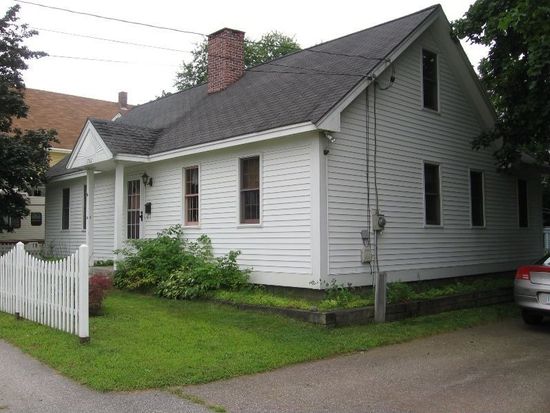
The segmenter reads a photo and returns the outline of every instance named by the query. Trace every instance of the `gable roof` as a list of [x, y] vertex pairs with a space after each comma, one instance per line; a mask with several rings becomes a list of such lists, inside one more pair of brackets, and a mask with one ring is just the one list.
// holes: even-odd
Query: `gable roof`
[[[294, 53], [247, 70], [243, 77], [223, 91], [209, 95], [205, 84], [135, 107], [125, 116], [105, 126], [105, 130], [118, 124], [123, 124], [134, 127], [153, 128], [158, 130], [155, 141], [151, 143], [149, 154], [155, 154], [294, 124], [306, 122], [316, 123], [351, 90], [370, 73], [419, 26], [441, 7], [437, 5], [398, 19], [318, 45]], [[119, 142], [115, 151], [127, 154], [138, 154], [129, 134], [123, 142]]]
[[127, 109], [122, 109], [117, 102], [112, 102], [65, 94], [48, 91], [27, 88], [24, 92], [24, 100], [29, 109], [26, 118], [14, 119], [13, 127], [23, 129], [56, 129], [59, 142], [51, 145], [55, 148], [72, 149], [86, 120], [89, 116], [111, 120], [116, 114]]

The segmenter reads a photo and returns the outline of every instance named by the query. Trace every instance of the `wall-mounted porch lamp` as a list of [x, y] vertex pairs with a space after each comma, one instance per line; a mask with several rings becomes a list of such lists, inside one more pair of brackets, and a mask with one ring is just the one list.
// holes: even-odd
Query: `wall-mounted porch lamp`
[[141, 178], [144, 185], [147, 186], [147, 185], [152, 187], [153, 185], [153, 181], [152, 177], [149, 177], [145, 171]]

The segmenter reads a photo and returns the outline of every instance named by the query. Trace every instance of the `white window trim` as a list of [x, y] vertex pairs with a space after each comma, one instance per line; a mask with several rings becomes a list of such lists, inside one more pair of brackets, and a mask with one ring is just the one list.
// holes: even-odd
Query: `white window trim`
[[[482, 169], [468, 168], [468, 182], [469, 204], [469, 220], [471, 229], [487, 229], [486, 206], [486, 192], [485, 173]], [[471, 184], [471, 172], [481, 173], [482, 179], [482, 191], [483, 213], [483, 225], [481, 226], [477, 225], [473, 225], [472, 208], [472, 200], [471, 195], [472, 197]]]
[[[444, 228], [443, 200], [443, 195], [442, 176], [443, 176], [441, 163], [427, 160], [423, 160], [421, 163], [422, 191], [422, 198], [423, 220], [423, 224], [424, 228]], [[427, 224], [426, 219], [426, 213], [425, 190], [425, 172], [424, 167], [426, 164], [438, 166], [439, 180], [439, 188], [440, 224]]]
[[[140, 173], [135, 172], [125, 176], [124, 183], [124, 199], [123, 203], [124, 219], [123, 218], [124, 226], [124, 231], [123, 236], [124, 240], [128, 240], [128, 182], [134, 180], [138, 180], [140, 187], [140, 210], [144, 217], [144, 207], [146, 191], [142, 180], [142, 176], [145, 172], [144, 170]], [[140, 236], [136, 239], [141, 239], [145, 238], [145, 217], [140, 222], [140, 228], [139, 226]]]
[[[440, 81], [441, 78], [440, 73], [440, 60], [439, 58], [440, 54], [439, 52], [428, 47], [421, 47], [420, 52], [420, 86], [421, 84], [420, 93], [420, 108], [425, 111], [435, 114], [441, 114], [441, 110]], [[436, 58], [437, 94], [437, 109], [428, 108], [424, 106], [424, 95], [423, 72], [423, 52], [426, 51], [435, 54]]]
[[[202, 221], [201, 219], [202, 201], [201, 197], [202, 191], [202, 184], [201, 173], [202, 171], [201, 164], [197, 162], [183, 165], [181, 177], [182, 177], [181, 185], [182, 205], [182, 212], [181, 216], [182, 222], [182, 227], [189, 229], [200, 229]], [[186, 211], [185, 204], [186, 186], [185, 181], [186, 179], [185, 174], [185, 170], [196, 167], [198, 170], [198, 200], [199, 204], [198, 217], [198, 222], [195, 224], [186, 224]]]
[[82, 203], [83, 201], [82, 208], [82, 216], [81, 231], [85, 233], [87, 230], [87, 224], [88, 226], [87, 219], [88, 212], [87, 209], [87, 184], [82, 184], [83, 194]]
[[[517, 220], [516, 218], [517, 227], [521, 230], [526, 230], [530, 228], [529, 204], [529, 181], [525, 178], [517, 177], [515, 182], [516, 200], [516, 210]], [[521, 226], [520, 224], [519, 191], [519, 180], [525, 181], [526, 185], [526, 196], [527, 218], [527, 226]]]
[[[71, 188], [70, 186], [68, 187], [62, 187], [61, 190], [61, 231], [63, 232], [67, 232], [71, 230], [71, 197]], [[63, 228], [63, 212], [64, 208], [63, 201], [63, 194], [65, 189], [69, 189], [69, 198], [68, 219], [68, 224], [67, 228]]]
[[[237, 228], [259, 228], [263, 227], [263, 208], [264, 204], [263, 200], [264, 192], [263, 183], [264, 179], [263, 172], [263, 153], [256, 152], [241, 155], [237, 157], [237, 180], [236, 187], [237, 197], [236, 224]], [[259, 223], [241, 223], [241, 160], [252, 157], [259, 157], [259, 180], [260, 198], [259, 200], [260, 204]]]

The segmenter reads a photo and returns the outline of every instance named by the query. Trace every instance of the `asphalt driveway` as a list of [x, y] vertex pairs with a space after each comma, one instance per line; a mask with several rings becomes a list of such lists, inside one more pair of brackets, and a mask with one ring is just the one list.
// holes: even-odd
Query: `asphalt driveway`
[[196, 386], [185, 387], [184, 391], [195, 395], [213, 404], [223, 405], [229, 412], [435, 412], [515, 412], [550, 412], [550, 323], [537, 328], [525, 326], [518, 318], [506, 321], [426, 338], [403, 344], [379, 348], [367, 352], [289, 367], [272, 372]]
[[[182, 392], [203, 400], [208, 404], [224, 406], [228, 412], [498, 412], [550, 412], [550, 323], [538, 328], [527, 327], [518, 319], [511, 320], [440, 335], [403, 344], [384, 347], [361, 353], [283, 368], [276, 371], [202, 385], [182, 387]], [[206, 408], [162, 391], [151, 391], [120, 393], [101, 393], [93, 391], [64, 377], [5, 342], [0, 341], [0, 412], [209, 412]]]

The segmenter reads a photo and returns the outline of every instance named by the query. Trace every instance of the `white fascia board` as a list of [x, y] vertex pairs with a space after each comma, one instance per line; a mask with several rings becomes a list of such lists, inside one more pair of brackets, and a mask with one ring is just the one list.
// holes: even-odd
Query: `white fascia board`
[[336, 132], [340, 132], [340, 116], [343, 110], [350, 104], [379, 76], [417, 39], [439, 18], [444, 15], [440, 7], [438, 11], [430, 16], [395, 49], [390, 53], [385, 61], [380, 61], [367, 78], [363, 79], [335, 106], [316, 123], [319, 129]]
[[[100, 148], [105, 154], [106, 159], [101, 159], [102, 162], [108, 159], [112, 159], [113, 155], [99, 134], [95, 129], [91, 122], [88, 120], [83, 128], [75, 146], [71, 154], [66, 167], [67, 169], [71, 169], [75, 167], [82, 167], [86, 165], [75, 165], [75, 161], [76, 161], [88, 137], [92, 136], [97, 143], [99, 144]], [[86, 164], [91, 165], [96, 162], [90, 161]]]
[[[63, 181], [75, 179], [85, 177], [87, 176], [87, 172], [86, 170], [83, 170], [75, 172], [72, 173], [59, 176], [48, 179], [47, 184]], [[100, 174], [102, 172], [100, 171], [94, 170], [94, 175]]]
[[50, 152], [59, 153], [66, 153], [64, 154], [70, 153], [73, 151], [70, 149], [58, 148], [52, 147], [48, 149]]
[[290, 125], [261, 132], [253, 133], [203, 144], [147, 156], [140, 155], [122, 154], [116, 155], [114, 159], [119, 161], [123, 161], [147, 163], [154, 162], [195, 154], [222, 149], [257, 142], [283, 137], [296, 134], [319, 130], [312, 122], [304, 122], [298, 124]]

